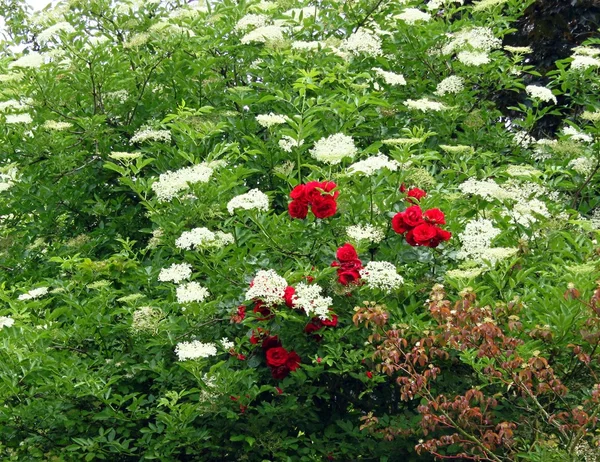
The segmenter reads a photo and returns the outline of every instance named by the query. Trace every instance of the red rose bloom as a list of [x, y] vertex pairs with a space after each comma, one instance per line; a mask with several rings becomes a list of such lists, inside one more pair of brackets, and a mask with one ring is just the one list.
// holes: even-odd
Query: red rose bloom
[[360, 279], [360, 275], [358, 271], [351, 270], [349, 271], [343, 271], [339, 273], [338, 274], [338, 280], [341, 284], [345, 286], [356, 281]]
[[272, 376], [274, 379], [281, 380], [283, 379], [289, 374], [290, 370], [288, 367], [284, 366], [279, 366], [281, 367], [276, 367], [271, 369]]
[[288, 355], [286, 362], [286, 366], [290, 369], [289, 370], [293, 372], [299, 368], [301, 362], [301, 358], [299, 356], [295, 351], [291, 351]]
[[436, 208], [432, 209], [430, 209], [423, 213], [426, 220], [430, 223], [435, 224], [445, 224], [445, 218], [444, 214], [440, 209]]
[[341, 266], [342, 271], [344, 271], [359, 270], [363, 268], [361, 260], [357, 259], [356, 260], [352, 260], [348, 261], [342, 263]]
[[336, 258], [342, 263], [358, 259], [358, 255], [354, 247], [350, 243], [346, 243], [339, 248], [336, 253]]
[[407, 208], [404, 212], [404, 218], [403, 216], [404, 223], [410, 227], [415, 227], [423, 223], [423, 212], [419, 206], [415, 205]]
[[307, 202], [306, 187], [306, 185], [301, 184], [297, 186], [290, 192], [290, 197], [294, 200], [298, 200], [302, 202]]
[[410, 230], [410, 226], [407, 225], [404, 220], [405, 215], [404, 212], [400, 212], [395, 215], [392, 219], [392, 227], [395, 232], [399, 234], [403, 234]]
[[274, 317], [274, 315], [268, 307], [263, 304], [262, 300], [257, 300], [254, 307], [253, 312], [262, 315], [258, 317], [257, 318], [258, 321], [263, 321], [268, 320]]
[[307, 334], [311, 334], [319, 330], [323, 327], [321, 323], [317, 322], [316, 323], [314, 319], [306, 325], [303, 331]]
[[293, 297], [295, 293], [295, 288], [290, 286], [288, 286], [285, 290], [284, 294], [284, 298], [285, 304], [290, 308], [294, 308]]
[[337, 208], [337, 204], [335, 199], [331, 196], [317, 196], [320, 198], [312, 201], [311, 210], [315, 216], [320, 219], [328, 218], [336, 214]]
[[412, 229], [414, 241], [419, 245], [424, 246], [429, 246], [430, 241], [436, 238], [437, 234], [437, 227], [427, 223], [424, 223]]
[[266, 361], [268, 366], [276, 368], [285, 365], [288, 359], [289, 355], [288, 351], [282, 347], [275, 347], [267, 350], [266, 355]]
[[405, 238], [407, 243], [412, 246], [416, 246], [419, 245], [414, 238], [414, 235], [413, 230], [411, 230], [406, 233]]
[[411, 188], [407, 193], [407, 197], [419, 200], [426, 196], [427, 194], [425, 191], [419, 188]]
[[336, 327], [338, 323], [338, 316], [334, 314], [335, 315], [332, 315], [331, 319], [327, 319], [321, 320], [321, 323], [325, 326], [332, 327]]
[[[330, 192], [337, 187], [336, 183], [331, 181], [320, 182], [314, 181], [306, 183], [306, 196], [309, 202], [313, 202], [316, 198], [321, 197], [325, 194]], [[338, 198], [339, 191], [335, 191], [333, 195], [334, 200]], [[323, 193], [320, 191], [318, 190], [323, 190]]]
[[298, 200], [294, 200], [288, 204], [288, 211], [289, 215], [293, 218], [300, 219], [305, 219], [308, 213], [309, 208], [308, 203]]
[[437, 238], [441, 241], [447, 241], [451, 238], [452, 234], [449, 232], [440, 228], [437, 228]]
[[266, 351], [270, 349], [275, 348], [281, 347], [281, 343], [277, 336], [267, 336], [269, 337], [265, 337], [262, 343], [262, 349]]

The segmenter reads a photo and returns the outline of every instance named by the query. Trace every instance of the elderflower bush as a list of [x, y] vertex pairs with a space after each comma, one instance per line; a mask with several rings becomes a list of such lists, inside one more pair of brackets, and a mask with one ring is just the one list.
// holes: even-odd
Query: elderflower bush
[[[529, 61], [530, 45], [510, 46], [505, 36], [531, 2], [443, 1], [362, 2], [217, 2], [98, 2], [62, 2], [41, 14], [13, 13], [14, 40], [25, 45], [22, 52], [5, 51], [0, 63], [0, 226], [2, 381], [0, 387], [0, 452], [3, 460], [99, 459], [292, 460], [415, 458], [415, 446], [432, 438], [419, 426], [419, 396], [406, 402], [397, 397], [399, 371], [387, 371], [374, 355], [379, 341], [370, 328], [383, 321], [420, 339], [436, 324], [425, 305], [432, 285], [442, 283], [456, 293], [470, 286], [483, 304], [503, 306], [518, 300], [526, 307], [512, 322], [522, 325], [519, 350], [554, 356], [551, 368], [582, 379], [564, 401], [576, 407], [590, 392], [597, 361], [571, 371], [573, 344], [590, 354], [595, 331], [573, 290], [590, 299], [598, 274], [599, 186], [598, 43], [594, 38], [544, 75]], [[480, 386], [482, 366], [464, 352], [439, 357], [439, 387], [449, 397]], [[518, 406], [507, 404], [496, 412], [506, 422], [520, 422], [515, 448], [523, 452], [558, 433], [545, 419], [536, 420], [540, 436], [524, 434]], [[539, 133], [538, 124], [550, 117], [559, 122], [555, 133]], [[357, 322], [366, 308], [373, 316], [368, 327]], [[505, 386], [498, 388], [498, 403], [512, 399]], [[497, 95], [515, 95], [508, 108]], [[365, 420], [372, 412], [380, 426]]]

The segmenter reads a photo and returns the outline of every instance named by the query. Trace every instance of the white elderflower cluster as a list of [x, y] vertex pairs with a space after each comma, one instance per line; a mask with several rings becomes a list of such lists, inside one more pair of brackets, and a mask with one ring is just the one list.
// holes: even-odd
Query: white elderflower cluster
[[62, 131], [72, 128], [72, 124], [68, 122], [57, 121], [51, 120], [46, 120], [42, 125], [41, 127], [47, 130]]
[[598, 207], [593, 210], [589, 220], [594, 230], [600, 230], [600, 207]]
[[207, 289], [199, 284], [197, 281], [193, 281], [181, 285], [177, 287], [176, 292], [177, 301], [182, 304], [196, 302], [202, 302], [210, 295]]
[[459, 190], [464, 194], [471, 194], [476, 195], [488, 200], [497, 199], [503, 200], [504, 199], [508, 199], [512, 196], [508, 193], [492, 179], [479, 180], [472, 178], [462, 183], [459, 187]]
[[600, 120], [600, 111], [597, 110], [593, 112], [589, 111], [585, 111], [581, 114], [581, 118], [590, 121], [595, 122], [599, 122]]
[[373, 57], [380, 56], [382, 53], [381, 47], [382, 43], [381, 39], [375, 34], [364, 29], [359, 29], [344, 40], [340, 46], [341, 50], [356, 56], [361, 54], [365, 54]]
[[10, 114], [6, 115], [6, 119], [5, 123], [8, 124], [28, 124], [33, 122], [33, 120], [30, 114], [26, 113], [21, 113], [19, 114]]
[[156, 194], [159, 202], [165, 202], [170, 200], [180, 192], [189, 188], [189, 184], [202, 183], [206, 183], [212, 175], [214, 169], [203, 163], [189, 167], [186, 167], [176, 171], [169, 171], [161, 174], [158, 180], [151, 185], [152, 189]]
[[382, 290], [388, 293], [398, 289], [404, 282], [403, 278], [398, 274], [395, 265], [389, 262], [381, 261], [371, 261], [366, 264], [364, 268], [359, 271], [361, 277], [369, 288]]
[[586, 177], [590, 175], [596, 166], [596, 160], [592, 158], [583, 156], [572, 160], [568, 163], [568, 168], [570, 168], [581, 175]]
[[295, 41], [291, 43], [291, 48], [296, 50], [303, 51], [311, 51], [318, 50], [320, 46], [321, 48], [325, 48], [327, 46], [323, 42], [315, 41]]
[[0, 103], [0, 112], [5, 112], [11, 110], [21, 110], [26, 108], [27, 106], [21, 102], [13, 99], [10, 100], [1, 102]]
[[497, 6], [505, 4], [509, 0], [482, 0], [478, 2], [473, 4], [472, 12], [477, 12], [489, 10]]
[[110, 158], [115, 160], [128, 162], [140, 158], [143, 154], [140, 152], [129, 152], [113, 151], [107, 156]]
[[244, 194], [236, 196], [228, 202], [227, 209], [232, 216], [236, 209], [252, 210], [254, 209], [267, 212], [269, 208], [269, 200], [267, 195], [255, 188]]
[[228, 350], [234, 348], [235, 344], [234, 342], [225, 337], [224, 337], [220, 340], [221, 346], [222, 344], [223, 349]]
[[439, 96], [443, 96], [447, 94], [455, 94], [460, 92], [464, 90], [464, 81], [461, 77], [453, 75], [448, 77], [444, 79], [438, 84], [435, 92], [433, 93]]
[[528, 46], [514, 46], [504, 45], [503, 49], [511, 53], [516, 54], [528, 54], [533, 52], [532, 48]]
[[274, 270], [270, 269], [271, 270], [262, 270], [258, 271], [253, 280], [250, 287], [246, 293], [245, 298], [247, 300], [261, 299], [266, 305], [274, 305], [283, 303], [285, 291], [288, 285], [285, 279], [277, 274]]
[[529, 85], [525, 88], [526, 92], [531, 98], [539, 100], [543, 102], [549, 102], [551, 101], [557, 104], [557, 99], [550, 89], [546, 88], [547, 87], [533, 85]]
[[9, 327], [13, 326], [15, 321], [14, 320], [12, 317], [8, 316], [0, 316], [0, 329], [4, 328], [5, 327]]
[[512, 177], [525, 177], [538, 176], [542, 174], [541, 171], [529, 165], [519, 165], [509, 164], [506, 169], [506, 174]]
[[243, 44], [247, 44], [255, 42], [262, 43], [275, 43], [283, 41], [283, 30], [281, 26], [273, 25], [268, 25], [257, 28], [243, 36], [240, 41]]
[[434, 111], [441, 111], [449, 108], [443, 104], [439, 102], [433, 101], [427, 98], [422, 98], [418, 100], [407, 99], [404, 103], [408, 108], [415, 110], [419, 110], [423, 112]]
[[460, 259], [471, 259], [480, 262], [486, 259], [487, 252], [491, 247], [492, 240], [500, 234], [500, 230], [494, 227], [492, 221], [488, 219], [480, 218], [468, 222], [465, 227], [464, 231], [458, 235], [459, 239], [462, 243], [462, 247], [456, 256]]
[[193, 230], [183, 232], [180, 237], [176, 241], [176, 247], [186, 250], [189, 250], [193, 248], [200, 248], [204, 247], [219, 248], [234, 242], [234, 239], [232, 234], [219, 231], [213, 232], [204, 227], [191, 229]]
[[551, 158], [552, 156], [551, 148], [559, 142], [556, 140], [542, 138], [535, 142], [536, 145], [531, 156], [533, 160], [540, 162]]
[[457, 54], [457, 58], [460, 63], [470, 66], [479, 66], [490, 63], [490, 58], [486, 52], [478, 51], [468, 51], [464, 50], [466, 51], [461, 51]]
[[439, 148], [450, 154], [470, 154], [474, 153], [474, 149], [472, 146], [464, 145], [439, 145]]
[[149, 40], [151, 36], [148, 32], [141, 32], [143, 33], [138, 33], [131, 36], [127, 41], [123, 43], [123, 48], [129, 49], [132, 48], [137, 48], [142, 46], [146, 44]]
[[505, 211], [506, 215], [510, 216], [515, 221], [523, 226], [527, 227], [538, 220], [537, 216], [539, 215], [548, 218], [550, 215], [545, 202], [535, 198], [531, 199], [523, 198], [516, 198], [516, 201], [511, 208]]
[[372, 68], [372, 70], [376, 72], [377, 76], [381, 78], [388, 84], [393, 86], [402, 85], [406, 85], [407, 83], [403, 75], [394, 73], [392, 72], [386, 71], [380, 68]]
[[47, 287], [40, 287], [30, 290], [29, 292], [19, 295], [18, 300], [24, 301], [39, 298], [49, 293], [49, 288]]
[[572, 51], [575, 53], [571, 56], [573, 60], [570, 67], [573, 70], [579, 70], [577, 71], [585, 70], [589, 68], [595, 68], [600, 67], [600, 60], [596, 56], [600, 55], [600, 49], [591, 47], [578, 46], [573, 48]]
[[310, 151], [311, 156], [317, 160], [332, 165], [339, 164], [344, 157], [354, 158], [358, 151], [351, 136], [345, 135], [341, 133], [337, 133], [321, 139], [316, 142], [314, 146]]
[[362, 174], [366, 176], [372, 176], [380, 170], [386, 168], [391, 171], [397, 171], [400, 165], [396, 160], [390, 159], [382, 153], [375, 156], [372, 156], [364, 160], [352, 164], [348, 169], [348, 174]]
[[129, 96], [129, 92], [124, 89], [105, 93], [105, 97], [109, 100], [117, 101], [122, 104], [126, 102]]
[[0, 193], [7, 190], [14, 186], [16, 179], [17, 181], [18, 172], [16, 168], [3, 168], [4, 171], [0, 170]]
[[529, 147], [531, 144], [536, 143], [536, 140], [530, 135], [525, 131], [518, 131], [514, 133], [513, 138], [513, 142], [518, 146], [525, 148]]
[[266, 15], [260, 14], [247, 14], [239, 20], [236, 24], [235, 29], [237, 31], [244, 31], [249, 28], [254, 28], [266, 26], [270, 18]]
[[256, 116], [256, 119], [259, 125], [266, 128], [269, 128], [275, 125], [283, 124], [287, 122], [287, 118], [283, 115], [275, 114], [272, 112], [268, 114], [261, 114]]
[[283, 135], [281, 139], [279, 140], [278, 144], [281, 149], [286, 152], [291, 153], [294, 148], [301, 146], [304, 144], [304, 140], [296, 140], [293, 138], [287, 135]]
[[173, 282], [178, 283], [184, 280], [189, 279], [192, 273], [192, 266], [187, 263], [182, 263], [180, 264], [172, 264], [170, 267], [161, 269], [160, 274], [159, 272], [158, 280], [162, 282]]
[[197, 340], [187, 342], [181, 342], [176, 345], [175, 352], [179, 361], [192, 360], [200, 358], [206, 358], [217, 355], [217, 349], [215, 343], [203, 343]]
[[130, 144], [141, 143], [146, 141], [167, 142], [171, 142], [171, 134], [169, 130], [158, 130], [152, 129], [148, 127], [142, 127], [136, 131], [130, 140]]
[[579, 141], [589, 143], [593, 142], [593, 137], [585, 133], [578, 130], [571, 126], [567, 126], [562, 129], [564, 135], [569, 136], [571, 140], [575, 141]]
[[45, 57], [43, 54], [36, 52], [29, 52], [28, 54], [23, 56], [15, 61], [11, 62], [8, 67], [10, 69], [17, 67], [26, 68], [39, 68], [45, 61]]
[[38, 34], [37, 39], [38, 43], [43, 44], [51, 40], [57, 36], [60, 32], [69, 33], [75, 33], [75, 28], [69, 23], [64, 21], [55, 24], [49, 27]]
[[431, 0], [426, 6], [428, 10], [433, 11], [449, 5], [453, 3], [457, 3], [461, 5], [465, 4], [464, 3], [464, 0]]
[[445, 273], [445, 276], [452, 279], [473, 279], [480, 275], [484, 272], [484, 268], [474, 267], [475, 268], [462, 269], [458, 269], [450, 270]]
[[346, 232], [349, 238], [357, 242], [363, 240], [375, 243], [378, 243], [385, 238], [385, 234], [383, 230], [374, 226], [370, 224], [364, 225], [356, 225], [350, 226], [346, 228]]
[[9, 82], [18, 81], [22, 79], [23, 76], [24, 75], [18, 72], [13, 72], [15, 73], [4, 74], [0, 74], [0, 82]]
[[490, 28], [482, 27], [476, 27], [472, 28], [466, 29], [460, 31], [455, 34], [450, 34], [450, 40], [442, 49], [442, 54], [446, 55], [464, 49], [476, 51], [486, 52], [486, 53], [501, 46], [501, 40], [496, 37]]
[[396, 19], [400, 19], [410, 25], [413, 25], [417, 22], [421, 21], [425, 22], [430, 21], [432, 17], [431, 14], [422, 11], [416, 8], [406, 8], [403, 12], [393, 17]]
[[159, 309], [148, 306], [142, 306], [132, 313], [131, 331], [135, 334], [142, 333], [157, 333], [158, 325], [162, 319], [162, 314]]
[[322, 292], [323, 288], [316, 284], [307, 284], [301, 281], [295, 288], [295, 292], [292, 298], [292, 301], [295, 308], [303, 309], [308, 316], [316, 316], [322, 319], [327, 319], [329, 315], [329, 309], [333, 301], [331, 297], [323, 297]]

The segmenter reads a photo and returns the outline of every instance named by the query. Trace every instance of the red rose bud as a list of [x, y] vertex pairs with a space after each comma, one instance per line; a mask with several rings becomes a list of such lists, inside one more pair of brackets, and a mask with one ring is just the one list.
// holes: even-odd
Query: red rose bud
[[426, 196], [427, 194], [424, 190], [417, 188], [411, 188], [407, 193], [407, 198], [411, 198], [414, 199], [419, 200]]
[[318, 357], [316, 360], [316, 362], [320, 364], [322, 362], [322, 358]]
[[399, 191], [402, 193], [406, 192], [406, 187], [404, 183], [402, 183], [399, 188]]
[[279, 387], [275, 387], [277, 392], [278, 392], [279, 395], [283, 394], [283, 390]]
[[370, 379], [374, 378], [373, 377], [373, 375], [371, 371], [367, 371], [366, 374], [366, 376]]
[[335, 315], [332, 315], [331, 319], [327, 319], [321, 320], [321, 323], [325, 326], [332, 327], [336, 327], [338, 323], [338, 316], [334, 314]]
[[284, 300], [287, 307], [292, 308], [294, 307], [293, 298], [293, 297], [295, 293], [295, 288], [291, 286], [289, 286], [285, 289], [284, 296]]

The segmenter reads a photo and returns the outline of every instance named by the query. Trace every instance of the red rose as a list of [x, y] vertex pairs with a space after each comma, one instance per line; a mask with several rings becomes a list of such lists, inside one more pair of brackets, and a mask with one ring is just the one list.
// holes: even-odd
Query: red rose
[[267, 350], [266, 355], [266, 361], [268, 366], [276, 368], [285, 365], [288, 359], [289, 355], [288, 351], [282, 347], [275, 347]]
[[418, 226], [413, 229], [413, 236], [414, 240], [418, 245], [425, 246], [429, 246], [431, 240], [436, 238], [438, 228], [428, 223], [425, 223]]
[[301, 358], [299, 356], [295, 351], [291, 351], [288, 355], [286, 362], [286, 366], [290, 369], [289, 370], [293, 372], [299, 368], [301, 362]]
[[246, 360], [246, 356], [242, 354], [237, 354], [237, 359], [240, 360]]
[[399, 234], [403, 234], [410, 230], [411, 226], [407, 225], [404, 219], [405, 215], [404, 212], [400, 212], [395, 215], [392, 219], [392, 227], [395, 232]]
[[337, 204], [335, 199], [331, 196], [319, 196], [318, 195], [319, 199], [313, 200], [311, 207], [312, 212], [317, 218], [322, 219], [327, 218], [332, 216], [336, 214], [337, 208]]
[[311, 334], [319, 330], [323, 327], [321, 323], [319, 318], [315, 318], [319, 321], [318, 322], [314, 321], [316, 320], [314, 319], [304, 327], [304, 333]]
[[288, 204], [288, 211], [289, 215], [293, 218], [300, 219], [305, 219], [308, 213], [308, 203], [303, 201], [298, 200], [294, 200]]
[[445, 218], [444, 214], [440, 209], [436, 208], [428, 210], [424, 213], [424, 214], [426, 221], [427, 221], [433, 224], [445, 224]]
[[358, 271], [350, 270], [352, 271], [345, 271], [338, 273], [338, 280], [342, 285], [346, 286], [349, 284], [359, 280], [360, 279], [360, 275]]
[[288, 286], [285, 290], [284, 294], [284, 298], [285, 304], [290, 308], [294, 308], [293, 297], [295, 293], [295, 288], [290, 286]]
[[289, 374], [290, 370], [288, 367], [284, 366], [279, 366], [281, 367], [276, 367], [271, 369], [272, 376], [274, 379], [281, 380], [283, 379]]
[[413, 233], [414, 235], [413, 230], [411, 230], [406, 233], [405, 238], [407, 243], [412, 246], [416, 246], [419, 245], [414, 238]]
[[290, 197], [294, 200], [298, 200], [303, 202], [307, 202], [306, 187], [305, 185], [301, 184], [297, 186], [290, 192]]
[[358, 255], [354, 247], [350, 243], [345, 243], [344, 245], [337, 249], [336, 258], [341, 262], [347, 262], [353, 260], [358, 260]]
[[[337, 187], [336, 182], [329, 181], [321, 182], [313, 181], [310, 182], [306, 183], [306, 197], [309, 202], [315, 201], [319, 196], [323, 197], [322, 191], [327, 194]], [[339, 191], [335, 191], [332, 198], [336, 199], [339, 195]]]
[[274, 315], [268, 307], [263, 304], [262, 300], [258, 300], [255, 304], [253, 311], [254, 313], [258, 313], [262, 316], [257, 317], [258, 322], [259, 321], [263, 321], [268, 320], [274, 317]]
[[343, 262], [341, 265], [341, 270], [344, 271], [359, 270], [363, 268], [361, 260], [357, 259], [356, 260], [352, 260]]
[[452, 234], [449, 232], [440, 228], [437, 228], [437, 238], [441, 241], [447, 241], [451, 238]]
[[281, 347], [281, 343], [277, 336], [269, 336], [265, 337], [262, 343], [262, 349], [266, 351], [270, 349], [275, 348]]
[[404, 216], [403, 218], [404, 222], [410, 227], [415, 227], [423, 223], [423, 214], [421, 208], [416, 205], [407, 208], [404, 212]]
[[335, 315], [332, 315], [331, 319], [325, 319], [321, 320], [322, 324], [325, 326], [332, 327], [336, 327], [338, 323], [338, 316], [334, 314]]
[[425, 191], [419, 188], [411, 188], [407, 193], [407, 197], [410, 198], [415, 198], [413, 199], [419, 200], [426, 196], [427, 194]]
[[399, 188], [399, 191], [402, 193], [406, 192], [406, 187], [404, 183], [402, 183]]

